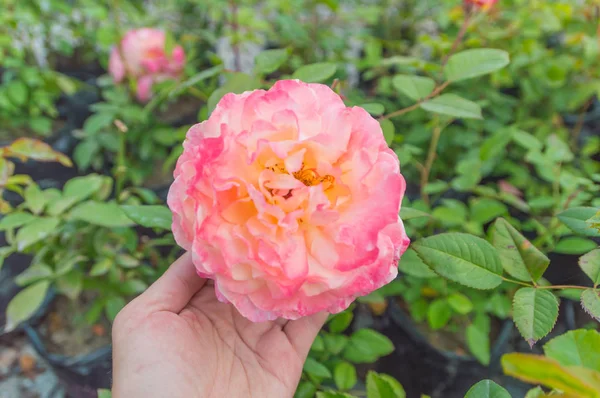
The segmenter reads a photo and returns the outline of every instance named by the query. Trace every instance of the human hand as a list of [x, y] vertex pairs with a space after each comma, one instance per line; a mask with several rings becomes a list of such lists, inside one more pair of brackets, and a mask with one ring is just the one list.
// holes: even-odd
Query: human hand
[[187, 253], [175, 262], [160, 279], [145, 292], [130, 303], [119, 313], [113, 325], [113, 398], [160, 397], [212, 397], [223, 398], [244, 397], [275, 398], [292, 397], [299, 381], [304, 361], [315, 337], [327, 318], [327, 314], [321, 313], [291, 321], [279, 319], [271, 322], [253, 323], [242, 317], [232, 305], [221, 303], [216, 299], [212, 282], [198, 277], [191, 261], [191, 255]]

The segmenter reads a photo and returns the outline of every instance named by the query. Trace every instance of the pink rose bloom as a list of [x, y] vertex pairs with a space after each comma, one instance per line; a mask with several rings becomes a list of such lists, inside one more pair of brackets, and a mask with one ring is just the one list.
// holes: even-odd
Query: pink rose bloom
[[116, 83], [119, 83], [127, 76], [137, 82], [137, 90], [136, 95], [139, 101], [144, 102], [148, 101], [152, 95], [152, 85], [156, 82], [179, 77], [182, 73], [185, 61], [185, 54], [182, 46], [175, 46], [170, 54], [165, 54], [165, 34], [162, 30], [147, 28], [143, 28], [128, 31], [121, 42], [121, 48], [114, 47], [111, 52], [109, 62], [109, 71]]
[[480, 8], [484, 9], [488, 9], [490, 8], [497, 3], [498, 0], [464, 0], [465, 4], [474, 6]]
[[347, 308], [356, 297], [369, 293], [394, 279], [397, 274], [397, 262], [410, 243], [398, 214], [405, 187], [397, 156], [386, 144], [379, 123], [360, 107], [348, 108], [329, 87], [319, 84], [308, 84], [295, 80], [278, 81], [269, 91], [260, 90], [224, 96], [208, 120], [189, 129], [174, 175], [175, 180], [169, 191], [168, 203], [173, 213], [173, 229], [177, 243], [190, 252], [199, 275], [214, 280], [216, 294], [220, 301], [232, 303], [244, 317], [256, 322], [281, 318], [294, 319], [322, 311], [336, 313]]

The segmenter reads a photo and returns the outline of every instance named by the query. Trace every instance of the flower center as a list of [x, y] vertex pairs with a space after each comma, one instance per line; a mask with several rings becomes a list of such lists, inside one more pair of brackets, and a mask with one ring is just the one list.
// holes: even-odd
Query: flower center
[[[301, 182], [306, 186], [312, 186], [320, 184], [323, 184], [323, 189], [324, 191], [332, 187], [335, 181], [335, 177], [331, 175], [320, 176], [315, 169], [309, 169], [305, 168], [305, 164], [303, 162], [301, 169], [291, 174], [294, 178]], [[284, 164], [277, 163], [269, 168], [270, 170], [277, 173], [284, 174], [288, 173]]]

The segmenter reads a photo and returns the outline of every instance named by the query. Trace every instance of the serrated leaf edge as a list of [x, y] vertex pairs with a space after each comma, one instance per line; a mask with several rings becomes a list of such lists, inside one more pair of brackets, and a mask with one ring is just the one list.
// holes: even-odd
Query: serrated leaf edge
[[[513, 321], [518, 330], [521, 335], [529, 345], [531, 349], [532, 349], [535, 344], [540, 340], [547, 336], [554, 328], [558, 319], [558, 313], [557, 316], [548, 332], [537, 340], [533, 339], [534, 338], [529, 339], [525, 338], [523, 332], [520, 328], [518, 323], [513, 319]], [[513, 297], [512, 303], [513, 305], [513, 309], [514, 309], [516, 293]], [[553, 294], [554, 299], [558, 301], [558, 298]], [[535, 291], [539, 291], [534, 287], [530, 287], [537, 290]], [[561, 303], [557, 302], [557, 306]]]

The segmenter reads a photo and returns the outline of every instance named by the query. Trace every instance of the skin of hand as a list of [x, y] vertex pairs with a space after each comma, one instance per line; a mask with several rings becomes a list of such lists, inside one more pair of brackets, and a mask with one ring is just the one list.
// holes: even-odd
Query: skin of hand
[[117, 398], [159, 397], [172, 398], [212, 397], [219, 398], [249, 397], [266, 398], [284, 398], [293, 396], [301, 375], [303, 364], [314, 339], [327, 318], [327, 313], [320, 313], [293, 321], [280, 319], [270, 322], [254, 323], [242, 317], [232, 305], [221, 303], [216, 299], [212, 282], [201, 278], [196, 273], [189, 254], [188, 252], [180, 258], [145, 292], [132, 301], [118, 314], [113, 325], [113, 380], [112, 397]]

